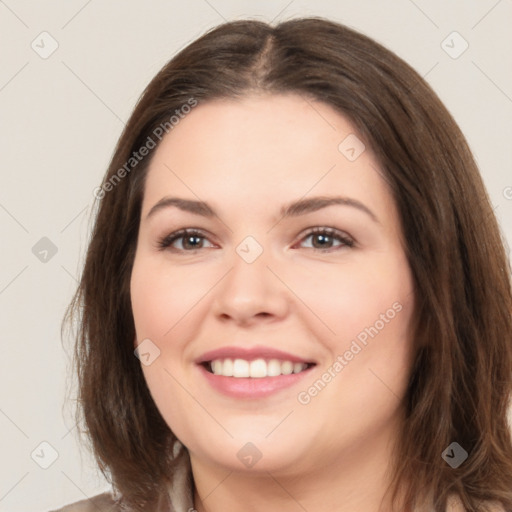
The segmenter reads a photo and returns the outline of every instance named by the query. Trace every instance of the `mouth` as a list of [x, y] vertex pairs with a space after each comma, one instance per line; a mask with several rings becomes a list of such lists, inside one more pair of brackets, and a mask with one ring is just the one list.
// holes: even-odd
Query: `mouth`
[[221, 394], [236, 399], [262, 399], [273, 396], [289, 398], [289, 394], [283, 395], [279, 393], [298, 384], [314, 369], [316, 363], [294, 362], [287, 360], [271, 359], [267, 360], [262, 358], [250, 360], [235, 358], [224, 358], [202, 362], [198, 366], [203, 376], [212, 388]]
[[316, 361], [304, 358], [295, 354], [279, 350], [270, 345], [246, 347], [236, 346], [228, 346], [215, 349], [204, 354], [194, 361], [202, 376], [212, 389], [222, 395], [237, 399], [261, 399], [274, 396], [287, 399], [288, 395], [284, 395], [280, 392], [298, 385], [313, 369], [317, 365]]
[[209, 361], [205, 361], [201, 363], [207, 372], [216, 376], [239, 378], [245, 378], [258, 379], [270, 377], [277, 377], [295, 374], [299, 374], [306, 371], [315, 365], [315, 363], [309, 362], [296, 362], [284, 359], [284, 360], [274, 358], [270, 359], [261, 358], [249, 360], [238, 358], [219, 358]]

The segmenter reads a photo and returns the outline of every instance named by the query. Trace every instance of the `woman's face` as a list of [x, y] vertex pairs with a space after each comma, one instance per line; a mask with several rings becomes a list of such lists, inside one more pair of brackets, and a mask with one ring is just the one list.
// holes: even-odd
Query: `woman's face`
[[[151, 394], [165, 421], [190, 452], [192, 462], [239, 471], [264, 470], [279, 474], [307, 471], [313, 467], [352, 463], [363, 453], [380, 454], [396, 432], [401, 416], [401, 401], [407, 386], [412, 355], [409, 327], [414, 305], [412, 276], [403, 250], [398, 212], [370, 150], [362, 145], [349, 122], [329, 106], [293, 95], [250, 96], [238, 101], [212, 101], [199, 105], [175, 125], [156, 150], [147, 174], [137, 249], [131, 280], [131, 298], [142, 367]], [[172, 235], [184, 229], [190, 230], [186, 235]]]

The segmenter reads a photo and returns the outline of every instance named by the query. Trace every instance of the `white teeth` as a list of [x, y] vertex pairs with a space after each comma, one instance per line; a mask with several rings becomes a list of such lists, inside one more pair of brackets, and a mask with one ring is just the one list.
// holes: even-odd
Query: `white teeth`
[[249, 362], [245, 360], [240, 359], [236, 359], [234, 360], [233, 369], [233, 377], [246, 378], [250, 376], [249, 373]]
[[288, 375], [293, 373], [293, 363], [289, 361], [284, 361], [281, 365], [281, 370], [284, 375]]
[[265, 360], [261, 358], [255, 360], [249, 361], [241, 359], [218, 359], [210, 362], [210, 366], [212, 373], [216, 375], [229, 377], [242, 378], [255, 378], [274, 377], [282, 375], [289, 375], [293, 373], [299, 373], [303, 371], [307, 368], [307, 364], [303, 363], [294, 363], [290, 361], [282, 361], [275, 359]]
[[223, 362], [220, 360], [215, 360], [211, 362], [212, 372], [215, 374], [219, 374], [223, 372]]
[[274, 377], [272, 376], [277, 376], [281, 375], [281, 364], [279, 360], [275, 359], [272, 359], [268, 362], [267, 367], [267, 376]]
[[294, 363], [293, 368], [293, 373], [300, 373], [303, 369], [304, 365], [301, 363]]
[[221, 374], [225, 376], [229, 376], [229, 377], [233, 376], [233, 360], [229, 359], [226, 359], [222, 362], [221, 360], [221, 368], [218, 374]]
[[249, 369], [250, 377], [255, 378], [259, 378], [266, 377], [267, 370], [266, 365], [266, 363], [264, 359], [257, 359], [250, 362]]

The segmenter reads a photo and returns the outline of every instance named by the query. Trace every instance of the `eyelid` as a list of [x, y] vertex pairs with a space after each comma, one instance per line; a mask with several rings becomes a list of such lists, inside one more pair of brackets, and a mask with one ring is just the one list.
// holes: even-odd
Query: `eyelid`
[[355, 239], [347, 233], [332, 227], [326, 226], [317, 226], [312, 228], [308, 228], [305, 232], [302, 233], [299, 242], [300, 242], [308, 238], [312, 235], [319, 233], [324, 235], [324, 233], [333, 238], [337, 239], [342, 242], [342, 246], [337, 246], [325, 249], [321, 249], [311, 248], [314, 252], [330, 252], [334, 251], [339, 250], [344, 247], [354, 247], [355, 243]]
[[157, 244], [157, 249], [164, 250], [169, 250], [175, 252], [187, 252], [191, 253], [204, 248], [200, 248], [193, 250], [186, 251], [180, 249], [170, 248], [171, 244], [178, 240], [187, 236], [197, 236], [197, 237], [209, 240], [209, 235], [204, 231], [198, 228], [184, 228], [173, 232], [163, 237], [158, 239]]
[[[327, 226], [316, 226], [307, 229], [301, 233], [298, 242], [294, 243], [293, 248], [309, 237], [316, 234], [325, 234], [341, 242], [341, 245], [336, 246], [323, 249], [321, 248], [305, 248], [317, 253], [335, 252], [343, 248], [351, 248], [355, 246], [356, 242], [354, 238], [348, 234], [335, 228]], [[162, 250], [168, 250], [177, 253], [194, 253], [202, 249], [209, 249], [209, 247], [201, 247], [191, 250], [177, 249], [170, 246], [176, 241], [187, 236], [195, 236], [207, 240], [212, 243], [209, 237], [210, 235], [200, 228], [184, 228], [173, 232], [159, 239], [157, 243], [157, 249]]]

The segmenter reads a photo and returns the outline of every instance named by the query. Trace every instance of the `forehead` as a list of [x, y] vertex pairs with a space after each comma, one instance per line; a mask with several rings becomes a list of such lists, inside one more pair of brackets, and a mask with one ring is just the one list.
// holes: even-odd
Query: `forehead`
[[146, 182], [143, 210], [147, 212], [155, 202], [167, 193], [197, 199], [207, 199], [211, 203], [241, 205], [245, 211], [260, 212], [273, 201], [285, 202], [308, 195], [327, 195], [331, 193], [342, 193], [370, 203], [382, 203], [383, 209], [392, 207], [390, 196], [373, 155], [360, 139], [350, 121], [327, 104], [291, 94], [250, 96], [237, 100], [214, 100], [198, 105], [188, 114], [164, 137], [151, 161]]

